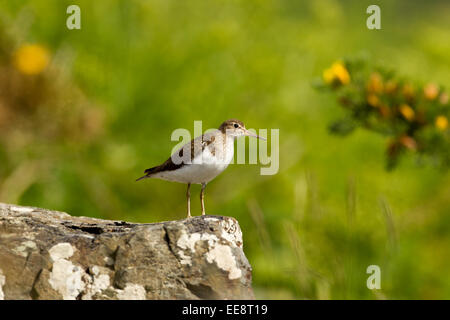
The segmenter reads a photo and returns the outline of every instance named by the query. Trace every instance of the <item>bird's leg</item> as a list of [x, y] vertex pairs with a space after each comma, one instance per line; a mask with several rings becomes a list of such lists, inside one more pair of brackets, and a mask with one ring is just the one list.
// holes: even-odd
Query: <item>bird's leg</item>
[[191, 218], [190, 207], [190, 185], [192, 184], [188, 183], [186, 196], [187, 198], [187, 218]]
[[206, 187], [206, 183], [202, 183], [202, 186], [200, 196], [201, 203], [202, 215], [205, 215], [205, 211], [204, 198], [204, 191]]

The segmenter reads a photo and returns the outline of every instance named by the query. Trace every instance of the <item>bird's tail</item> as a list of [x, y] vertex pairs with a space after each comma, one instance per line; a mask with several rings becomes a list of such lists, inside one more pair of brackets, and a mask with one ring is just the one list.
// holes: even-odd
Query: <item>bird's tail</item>
[[142, 179], [150, 178], [152, 175], [153, 174], [157, 172], [157, 169], [160, 167], [156, 166], [158, 167], [154, 167], [147, 169], [144, 171], [145, 175], [135, 180], [137, 181], [144, 180]]
[[135, 180], [138, 181], [145, 179], [145, 178], [149, 178], [149, 176], [147, 175], [145, 175], [139, 178]]

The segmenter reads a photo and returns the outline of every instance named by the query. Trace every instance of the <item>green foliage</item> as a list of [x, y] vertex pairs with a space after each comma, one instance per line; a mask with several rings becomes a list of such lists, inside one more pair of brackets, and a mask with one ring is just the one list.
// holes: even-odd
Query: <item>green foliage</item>
[[327, 88], [337, 95], [337, 100], [350, 116], [332, 123], [329, 128], [333, 134], [346, 135], [360, 127], [388, 136], [390, 140], [387, 149], [387, 166], [390, 170], [397, 164], [399, 156], [407, 150], [413, 151], [432, 160], [433, 163], [448, 167], [450, 163], [449, 151], [450, 147], [450, 131], [449, 122], [450, 110], [449, 95], [439, 86], [433, 83], [422, 86], [415, 84], [411, 81], [403, 78], [397, 77], [393, 71], [373, 66], [366, 60], [357, 59], [334, 63], [331, 68], [325, 70], [323, 74], [323, 82], [315, 86], [319, 88]]

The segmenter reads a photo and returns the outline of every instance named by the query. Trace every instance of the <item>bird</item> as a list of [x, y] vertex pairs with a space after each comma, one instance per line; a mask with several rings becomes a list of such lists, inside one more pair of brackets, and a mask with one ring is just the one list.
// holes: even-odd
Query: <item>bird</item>
[[135, 180], [138, 181], [149, 178], [154, 178], [187, 184], [186, 199], [187, 197], [187, 218], [191, 218], [190, 203], [190, 190], [191, 184], [201, 184], [200, 200], [202, 217], [205, 213], [204, 197], [206, 185], [212, 180], [226, 169], [234, 157], [234, 142], [237, 137], [244, 136], [248, 136], [258, 138], [262, 140], [267, 140], [247, 130], [243, 122], [236, 119], [230, 119], [223, 122], [218, 129], [205, 133], [193, 139], [175, 151], [165, 162], [160, 165], [149, 168], [144, 171], [145, 175]]

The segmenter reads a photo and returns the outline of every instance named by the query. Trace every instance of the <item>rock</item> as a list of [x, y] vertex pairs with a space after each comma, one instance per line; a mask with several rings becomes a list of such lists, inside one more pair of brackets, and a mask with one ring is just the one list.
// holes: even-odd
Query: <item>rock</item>
[[65, 213], [37, 208], [0, 204], [0, 299], [254, 299], [251, 283], [251, 267], [243, 252], [242, 234], [238, 223], [234, 218], [218, 216], [198, 216], [191, 219], [148, 224], [141, 224], [81, 217], [73, 217]]

